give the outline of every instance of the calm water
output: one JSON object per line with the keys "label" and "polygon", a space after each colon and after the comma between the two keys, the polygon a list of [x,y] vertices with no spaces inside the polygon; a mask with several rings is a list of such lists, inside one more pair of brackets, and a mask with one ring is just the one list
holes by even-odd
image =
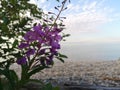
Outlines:
{"label": "calm water", "polygon": [[62,53],[63,53],[68,56],[70,60],[117,60],[120,56],[120,43],[66,43],[62,45],[62,51],[61,49]]}

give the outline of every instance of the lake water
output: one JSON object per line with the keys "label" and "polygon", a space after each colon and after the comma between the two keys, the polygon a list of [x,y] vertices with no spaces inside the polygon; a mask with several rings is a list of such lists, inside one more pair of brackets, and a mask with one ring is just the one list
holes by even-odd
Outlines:
{"label": "lake water", "polygon": [[118,60],[120,56],[120,43],[71,43],[73,42],[69,43],[67,42],[64,44],[62,44],[62,48],[61,52],[69,57],[68,59],[73,60]]}

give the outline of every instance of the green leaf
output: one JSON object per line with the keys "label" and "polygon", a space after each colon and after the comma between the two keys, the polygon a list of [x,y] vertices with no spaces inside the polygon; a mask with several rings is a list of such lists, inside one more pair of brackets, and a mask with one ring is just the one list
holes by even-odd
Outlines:
{"label": "green leaf", "polygon": [[12,48],[15,48],[18,44],[18,40],[15,40],[13,43]]}
{"label": "green leaf", "polygon": [[9,69],[10,65],[11,65],[11,61],[7,60],[5,67],[7,69]]}
{"label": "green leaf", "polygon": [[10,84],[9,81],[5,78],[1,78],[1,83],[0,90],[13,90],[13,89]]}
{"label": "green leaf", "polygon": [[0,90],[3,90],[3,85],[1,81],[1,77],[0,79]]}
{"label": "green leaf", "polygon": [[0,75],[4,75],[8,80],[10,84],[10,88],[12,88],[11,90],[13,89],[14,90],[13,87],[14,88],[18,80],[17,74],[12,70],[7,69],[1,70],[0,68]]}
{"label": "green leaf", "polygon": [[10,22],[9,21],[7,17],[3,17],[3,21],[6,25]]}
{"label": "green leaf", "polygon": [[56,58],[62,62],[64,63],[64,58],[69,58],[67,56],[60,53],[58,53],[58,56]]}
{"label": "green leaf", "polygon": [[8,49],[10,49],[9,46],[9,42],[6,42],[6,45]]}
{"label": "green leaf", "polygon": [[60,90],[60,88],[59,87],[55,87],[51,90]]}
{"label": "green leaf", "polygon": [[0,51],[0,56],[1,58],[2,54]]}
{"label": "green leaf", "polygon": [[5,54],[8,52],[10,53],[11,52],[15,49],[12,48],[2,48]]}
{"label": "green leaf", "polygon": [[59,57],[64,58],[69,58],[67,56],[59,53],[59,55],[58,53]]}
{"label": "green leaf", "polygon": [[20,22],[19,27],[24,27],[24,25],[26,25],[28,21],[28,18],[23,18]]}
{"label": "green leaf", "polygon": [[53,84],[50,83],[46,84],[43,90],[52,90],[52,85]]}
{"label": "green leaf", "polygon": [[18,58],[22,57],[20,51],[15,53],[10,54],[8,54]]}
{"label": "green leaf", "polygon": [[2,24],[1,28],[3,33],[5,34],[9,33],[9,29],[7,25],[3,24]]}
{"label": "green leaf", "polygon": [[41,80],[33,79],[29,79],[30,82],[35,82],[40,84],[43,85],[43,82]]}
{"label": "green leaf", "polygon": [[62,58],[58,57],[56,57],[57,59],[64,63],[64,60]]}
{"label": "green leaf", "polygon": [[17,3],[17,0],[10,0],[10,1],[13,5]]}
{"label": "green leaf", "polygon": [[53,87],[51,83],[47,83],[43,88],[42,90],[60,90],[60,88],[58,87]]}
{"label": "green leaf", "polygon": [[62,38],[69,37],[71,35],[69,34],[64,34],[62,37]]}
{"label": "green leaf", "polygon": [[17,75],[15,71],[14,70],[10,70],[10,74],[12,79],[14,82],[14,84],[18,82],[18,80],[19,80]]}
{"label": "green leaf", "polygon": [[3,67],[7,61],[3,61],[1,62],[0,60],[0,67]]}
{"label": "green leaf", "polygon": [[31,71],[28,73],[28,77],[29,77],[36,73],[41,71],[42,70],[46,68],[50,68],[47,66],[38,66],[36,67]]}
{"label": "green leaf", "polygon": [[0,43],[6,43],[7,40],[5,40],[1,38],[0,39]]}

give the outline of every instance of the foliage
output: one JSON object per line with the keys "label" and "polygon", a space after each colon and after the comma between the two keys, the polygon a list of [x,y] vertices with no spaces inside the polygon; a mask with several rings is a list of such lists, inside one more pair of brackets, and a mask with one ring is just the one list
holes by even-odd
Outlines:
{"label": "foliage", "polygon": [[46,83],[42,89],[45,90],[60,90],[60,88],[58,87],[53,87],[51,83],[47,83],[47,85]]}
{"label": "foliage", "polygon": [[[17,57],[20,57],[20,51],[17,47],[19,43],[22,40],[20,39],[32,26],[33,21],[34,23],[34,19],[42,20],[42,17],[43,13],[42,9],[37,8],[37,6],[33,4],[28,3],[28,0],[1,0],[0,15],[0,37],[1,35],[0,40],[0,52],[1,50],[0,54],[1,56],[4,60],[14,62]],[[26,13],[29,13],[30,15],[29,17]]]}
{"label": "foliage", "polygon": [[[46,68],[50,68],[54,63],[54,58],[56,58],[61,61],[64,62],[64,58],[68,57],[59,53],[60,45],[59,41],[64,40],[64,37],[69,36],[62,33],[65,25],[63,23],[63,16],[61,19],[60,15],[62,11],[66,9],[65,7],[64,7],[67,0],[65,0],[61,3],[61,7],[55,7],[56,10],[58,10],[58,14],[56,14],[52,12],[48,12],[48,14],[45,14],[42,9],[37,7],[36,5],[29,3],[29,0],[1,0],[0,3],[0,59],[3,61],[0,61],[0,76],[5,77],[5,81],[7,81],[7,86],[8,86],[10,90],[15,90],[20,88],[31,80],[30,77],[34,74]],[[10,66],[17,62],[21,67],[21,78],[19,79],[15,71],[10,69]],[[5,90],[6,87],[4,87],[3,82],[3,78],[0,78],[0,90]],[[58,90],[56,89],[50,89],[53,90]],[[50,86],[49,84],[46,86]]]}

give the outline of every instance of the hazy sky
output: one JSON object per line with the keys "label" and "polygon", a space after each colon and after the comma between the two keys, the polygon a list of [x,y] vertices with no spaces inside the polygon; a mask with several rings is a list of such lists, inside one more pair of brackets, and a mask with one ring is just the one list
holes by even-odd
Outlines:
{"label": "hazy sky", "polygon": [[[72,35],[68,38],[67,39],[68,42],[119,42],[120,40],[120,0],[71,0],[71,3],[67,4],[68,9],[65,11],[64,12],[64,16],[68,17],[67,18],[64,22],[66,24],[66,28],[65,32],[70,34]],[[53,11],[54,10],[54,6],[59,5],[59,3],[55,2],[55,0],[35,0],[31,0],[32,3],[37,3],[38,6],[43,8],[45,12],[49,11]]]}

